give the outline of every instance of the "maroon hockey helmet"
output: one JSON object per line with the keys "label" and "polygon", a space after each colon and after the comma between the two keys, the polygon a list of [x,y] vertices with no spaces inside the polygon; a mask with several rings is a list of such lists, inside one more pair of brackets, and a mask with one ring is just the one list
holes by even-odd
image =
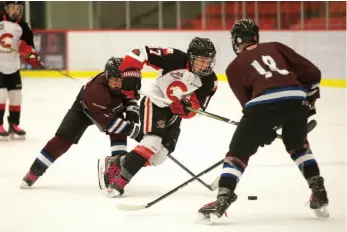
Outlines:
{"label": "maroon hockey helmet", "polygon": [[23,14],[24,10],[24,1],[5,1],[4,5],[5,7],[5,11],[8,17],[13,20],[17,20],[21,18]]}
{"label": "maroon hockey helmet", "polygon": [[240,19],[235,22],[232,28],[231,32],[231,36],[232,44],[234,52],[238,55],[241,51],[240,49],[240,45],[249,44],[251,45],[259,43],[259,28],[257,24],[251,19]]}

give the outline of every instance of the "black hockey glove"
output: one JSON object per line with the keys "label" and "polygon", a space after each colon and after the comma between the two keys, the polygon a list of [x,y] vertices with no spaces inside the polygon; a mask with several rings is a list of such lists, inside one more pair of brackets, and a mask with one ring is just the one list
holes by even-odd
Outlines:
{"label": "black hockey glove", "polygon": [[320,90],[318,84],[311,85],[309,89],[306,89],[306,98],[308,102],[309,112],[309,116],[307,117],[310,117],[315,114],[316,114],[316,110],[315,103],[318,98],[320,98]]}
{"label": "black hockey glove", "polygon": [[275,140],[277,136],[277,132],[275,130],[271,130],[266,136],[265,134],[263,141],[260,145],[262,147],[266,146],[264,145],[269,145]]}
{"label": "black hockey glove", "polygon": [[126,121],[128,121],[134,123],[139,123],[140,119],[139,108],[139,106],[135,105],[130,105],[132,106],[127,106],[126,109]]}
{"label": "black hockey glove", "polygon": [[134,123],[129,122],[127,126],[126,132],[127,132],[129,137],[133,139],[137,139],[136,138],[139,134],[141,129],[140,124]]}
{"label": "black hockey glove", "polygon": [[141,77],[142,79],[141,71],[137,69],[127,69],[123,71],[121,75],[122,77],[122,93],[132,99],[140,99],[140,96],[137,91],[141,89]]}

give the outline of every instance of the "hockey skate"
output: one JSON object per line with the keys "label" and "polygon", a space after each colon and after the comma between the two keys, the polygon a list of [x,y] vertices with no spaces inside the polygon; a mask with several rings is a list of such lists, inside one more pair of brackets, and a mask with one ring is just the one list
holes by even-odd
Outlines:
{"label": "hockey skate", "polygon": [[1,126],[0,124],[0,141],[8,141],[9,139],[9,135],[10,135],[5,129],[2,124]]}
{"label": "hockey skate", "polygon": [[214,223],[225,214],[226,216],[226,211],[232,203],[236,201],[237,199],[237,195],[229,190],[228,189],[226,194],[224,194],[218,195],[217,200],[206,205],[199,209],[199,211],[198,211],[200,219],[209,223]]}
{"label": "hockey skate", "polygon": [[23,181],[20,186],[21,189],[27,189],[31,188],[31,187],[36,181],[39,177],[40,176],[31,171],[29,171],[25,176],[23,179]]}
{"label": "hockey skate", "polygon": [[99,186],[105,196],[113,198],[113,197],[117,197],[123,195],[125,186],[128,182],[120,176],[121,166],[121,156],[119,156],[113,157],[110,156],[106,157],[104,162],[102,162],[99,158],[98,163],[98,172]]}
{"label": "hockey skate", "polygon": [[47,168],[46,166],[36,159],[33,164],[32,164],[28,173],[24,176],[23,181],[20,186],[20,188],[25,189],[31,188],[33,184],[37,181],[38,178],[44,174]]}
{"label": "hockey skate", "polygon": [[22,129],[16,124],[15,123],[11,123],[10,119],[8,120],[9,122],[9,129],[8,131],[11,139],[18,140],[25,140],[26,136],[26,132]]}
{"label": "hockey skate", "polygon": [[310,200],[310,208],[313,209],[317,217],[323,218],[327,218],[329,217],[328,206],[328,202],[327,193],[324,186],[324,181],[323,177],[319,176],[314,176],[316,177],[311,177],[308,181],[310,187],[312,191],[311,197]]}

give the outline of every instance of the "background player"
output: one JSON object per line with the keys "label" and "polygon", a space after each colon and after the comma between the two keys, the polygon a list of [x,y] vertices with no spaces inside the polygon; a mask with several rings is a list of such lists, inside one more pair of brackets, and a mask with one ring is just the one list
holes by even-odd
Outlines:
{"label": "background player", "polygon": [[[85,85],[82,88],[72,106],[66,114],[55,135],[45,146],[41,151],[41,153],[35,160],[31,166],[30,170],[24,178],[21,188],[26,188],[31,187],[40,176],[61,156],[70,148],[72,144],[77,144],[79,140],[89,126],[95,124],[101,131],[109,135],[111,146],[112,155],[116,155],[123,152],[126,152],[127,136],[131,138],[136,138],[140,130],[139,119],[139,108],[136,101],[128,98],[121,93],[122,81],[121,74],[118,68],[123,59],[111,57],[105,65],[105,72],[100,73]],[[124,112],[126,115],[124,119]]]}
{"label": "background player", "polygon": [[[191,118],[196,114],[190,112],[186,107],[192,107],[205,110],[217,87],[217,77],[213,70],[215,62],[216,51],[213,43],[209,39],[196,37],[190,42],[187,53],[173,48],[163,48],[146,46],[134,49],[125,57],[120,68],[122,71],[124,88],[129,96],[136,96],[136,90],[141,87],[141,70],[145,64],[162,70],[162,76],[157,78],[151,89],[151,94],[164,98],[170,99],[174,102],[169,106],[160,101],[147,97],[143,98],[140,105],[141,125],[141,129],[144,135],[139,145],[126,155],[122,157],[121,163],[119,158],[113,159],[106,158],[105,162],[106,170],[104,179],[107,195],[111,197],[119,196],[124,193],[124,187],[141,168],[145,165],[159,165],[166,159],[168,154],[172,153],[175,149],[180,132],[180,126],[182,118]],[[103,166],[99,168],[99,173],[105,169]]]}
{"label": "background player", "polygon": [[[22,86],[20,72],[20,56],[22,56],[24,61],[34,67],[40,67],[40,58],[34,49],[33,38],[33,34],[29,24],[21,19],[24,8],[24,1],[5,1],[5,9],[6,13],[2,18],[0,24],[0,104],[0,140],[8,140],[9,137],[21,139],[25,139],[26,132],[18,126],[20,122],[20,118],[22,99]],[[7,96],[9,100],[9,114],[8,119],[9,127],[8,132],[4,127],[3,122],[6,106]]]}
{"label": "background player", "polygon": [[217,200],[201,208],[199,212],[205,220],[213,217],[221,217],[232,203],[238,199],[234,191],[248,163],[249,158],[255,153],[260,145],[269,144],[275,139],[276,134],[273,128],[277,126],[282,127],[283,142],[287,151],[302,173],[312,191],[310,206],[319,217],[329,217],[327,209],[328,201],[323,179],[320,175],[319,167],[313,155],[307,140],[307,120],[309,116],[316,113],[314,105],[316,100],[320,97],[318,85],[321,79],[320,70],[309,61],[298,54],[290,48],[280,43],[275,42],[267,43],[259,43],[259,27],[250,19],[240,19],[234,25],[231,32],[233,48],[237,56],[229,65],[226,70],[229,85],[243,108],[243,116],[234,134],[227,153],[220,178]]}

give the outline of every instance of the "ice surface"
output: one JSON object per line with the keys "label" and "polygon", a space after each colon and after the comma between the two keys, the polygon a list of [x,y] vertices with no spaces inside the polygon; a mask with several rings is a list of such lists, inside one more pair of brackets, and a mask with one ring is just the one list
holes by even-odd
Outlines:
{"label": "ice surface", "polygon": [[[228,210],[229,216],[221,221],[219,225],[207,226],[197,222],[197,211],[204,204],[215,200],[216,193],[208,190],[198,182],[194,182],[148,209],[135,212],[124,212],[117,209],[116,204],[144,204],[155,199],[190,178],[188,174],[169,159],[162,166],[143,168],[128,186],[124,197],[120,199],[109,199],[102,196],[99,190],[97,180],[97,159],[109,155],[109,139],[94,127],[89,128],[77,146],[73,146],[68,152],[55,162],[43,177],[29,190],[18,189],[22,178],[26,173],[33,161],[45,144],[52,138],[64,115],[72,104],[85,79],[75,81],[68,79],[23,79],[24,99],[21,125],[27,132],[27,141],[0,142],[0,232],[61,232],[80,231],[84,232],[105,231],[152,231],[160,231],[203,232],[207,231],[230,232],[262,231],[271,232],[307,232],[346,231],[346,211],[346,89],[322,88],[322,97],[317,103],[318,114],[315,118],[318,122],[318,126],[309,136],[312,149],[320,165],[322,174],[325,178],[330,201],[330,218],[326,220],[318,220],[306,204],[309,198],[310,192],[298,169],[285,152],[283,145],[279,139],[271,146],[261,149],[253,156],[237,190],[239,198]],[[235,127],[203,116],[198,117],[183,122],[181,135],[174,156],[194,172],[197,173],[222,159],[226,152]],[[240,107],[226,83],[220,83],[216,96],[211,101],[207,111],[239,121],[241,114]],[[220,172],[219,168],[201,178],[208,183],[212,182]],[[247,195],[258,195],[258,201],[247,201]],[[144,80],[144,89],[148,88],[148,84],[154,80]],[[136,144],[132,140],[129,144],[129,150]]]}

